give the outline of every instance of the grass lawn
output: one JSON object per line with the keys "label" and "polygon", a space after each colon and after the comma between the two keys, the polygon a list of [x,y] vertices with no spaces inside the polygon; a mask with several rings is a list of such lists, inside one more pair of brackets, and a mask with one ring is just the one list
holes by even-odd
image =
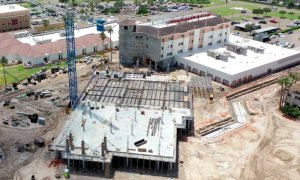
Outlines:
{"label": "grass lawn", "polygon": [[227,16],[234,15],[240,13],[240,10],[234,9],[232,8],[242,8],[252,11],[252,9],[259,8],[259,5],[251,4],[241,4],[237,5],[233,4],[227,4],[219,7],[212,7],[212,8],[208,10],[215,13],[216,13],[222,16]]}
{"label": "grass lawn", "polygon": [[288,14],[288,13],[283,15],[279,14],[279,11],[273,11],[269,13],[268,14],[268,15],[274,17],[279,18],[283,17],[283,18],[292,20],[299,19],[300,13]]}
{"label": "grass lawn", "polygon": [[58,23],[54,24],[50,24],[47,26],[38,26],[34,28],[37,32],[42,32],[51,30],[55,30],[64,29],[65,27],[64,23]]}
{"label": "grass lawn", "polygon": [[[4,70],[6,70],[6,75],[7,83],[10,84],[13,82],[19,82],[36,73],[40,71],[43,67],[47,67],[47,69],[57,66],[57,62],[56,64],[51,64],[45,66],[32,68],[29,69],[24,67],[22,64],[14,66],[8,67]],[[5,83],[4,79],[3,70],[1,66],[0,69],[0,86],[3,86]],[[59,66],[63,68],[67,67],[67,65],[65,61],[61,62],[60,62]]]}
{"label": "grass lawn", "polygon": [[19,3],[17,4],[23,7],[26,8],[36,7],[37,6],[28,2],[21,2],[23,3]]}

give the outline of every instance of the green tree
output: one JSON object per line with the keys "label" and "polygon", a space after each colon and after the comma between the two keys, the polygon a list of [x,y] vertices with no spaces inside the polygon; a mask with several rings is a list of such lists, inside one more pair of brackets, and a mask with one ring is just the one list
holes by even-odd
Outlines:
{"label": "green tree", "polygon": [[92,0],[89,4],[90,10],[92,12],[94,12],[95,4]]}
{"label": "green tree", "polygon": [[289,8],[291,8],[295,6],[295,4],[294,0],[285,0],[284,3],[284,5],[288,7]]}
{"label": "green tree", "polygon": [[134,4],[137,6],[140,4],[140,0],[134,0]]}
{"label": "green tree", "polygon": [[147,0],[147,4],[151,6],[155,3],[155,0]]}
{"label": "green tree", "polygon": [[253,9],[252,11],[252,15],[253,14],[257,15],[258,13],[257,9]]}
{"label": "green tree", "polygon": [[43,19],[42,22],[43,26],[46,27],[49,25],[49,20],[47,19]]}
{"label": "green tree", "polygon": [[105,49],[104,46],[106,45],[104,44],[106,37],[106,35],[104,31],[103,30],[100,34],[100,38],[101,38],[103,44],[102,44],[104,49]]}
{"label": "green tree", "polygon": [[5,82],[5,86],[7,86],[6,73],[5,66],[8,62],[7,58],[3,56],[2,56],[0,60],[1,60],[2,67],[3,71],[4,80]]}
{"label": "green tree", "polygon": [[287,12],[284,10],[280,10],[279,13],[281,16],[282,19],[284,14],[285,15]]}
{"label": "green tree", "polygon": [[251,36],[253,30],[257,29],[256,25],[254,23],[250,24],[252,23],[249,23],[245,25],[245,28],[248,33],[249,31]]}
{"label": "green tree", "polygon": [[79,14],[84,14],[85,12],[85,11],[82,7],[79,12],[81,13]]}
{"label": "green tree", "polygon": [[271,3],[271,5],[276,6],[278,5],[279,1],[277,0],[273,0]]}
{"label": "green tree", "polygon": [[106,30],[110,35],[110,56],[111,54],[110,58],[111,56],[110,60],[111,58],[111,64],[112,62],[112,48],[113,50],[112,45],[112,38],[113,28],[110,26],[109,25],[106,29]]}
{"label": "green tree", "polygon": [[272,9],[268,7],[264,7],[266,8],[263,8],[263,11],[265,14],[266,17],[268,13],[272,12]]}
{"label": "green tree", "polygon": [[147,14],[148,12],[147,6],[145,5],[140,5],[138,9],[137,14]]}

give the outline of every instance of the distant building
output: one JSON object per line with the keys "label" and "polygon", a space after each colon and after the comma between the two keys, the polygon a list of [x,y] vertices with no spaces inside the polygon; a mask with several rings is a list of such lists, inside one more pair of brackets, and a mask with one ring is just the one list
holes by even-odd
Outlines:
{"label": "distant building", "polygon": [[0,32],[4,32],[22,29],[25,29],[30,28],[30,14],[29,10],[23,7],[16,4],[13,4],[9,5],[4,5],[0,6]]}
{"label": "distant building", "polygon": [[145,23],[137,24],[135,20],[127,19],[119,22],[119,45],[120,57],[122,64],[134,64],[138,63],[146,65],[150,64],[157,68],[165,69],[169,66],[175,65],[175,56],[187,52],[191,52],[200,49],[205,49],[217,44],[225,44],[228,40],[231,25],[229,21],[219,16],[217,16],[207,12],[203,12],[197,14],[153,21]]}
{"label": "distant building", "polygon": [[295,106],[299,107],[300,109],[300,84],[297,84],[293,86],[290,90],[287,96],[286,105]]}
{"label": "distant building", "polygon": [[[44,34],[33,36],[27,31],[22,32],[17,32],[12,35],[9,33],[0,33],[0,56],[4,56],[8,59],[8,63],[14,63],[19,62],[26,66],[33,66],[40,65],[57,61],[62,60],[67,58],[67,51],[66,46],[65,35],[64,31]],[[75,45],[76,57],[80,56],[89,55],[106,50],[110,48],[110,38],[112,39],[112,48],[118,48],[118,30],[119,26],[116,24],[109,24],[113,29],[114,31],[111,36],[105,31],[106,37],[103,41],[95,27],[96,26],[78,29],[74,30],[75,36]]]}

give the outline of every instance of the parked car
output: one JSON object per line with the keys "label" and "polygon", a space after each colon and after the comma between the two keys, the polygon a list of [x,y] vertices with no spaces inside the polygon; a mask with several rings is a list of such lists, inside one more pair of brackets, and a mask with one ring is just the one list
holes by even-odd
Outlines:
{"label": "parked car", "polygon": [[295,20],[293,23],[297,25],[300,25],[300,21],[299,20]]}
{"label": "parked car", "polygon": [[275,19],[271,19],[270,22],[274,23],[278,23],[279,22]]}
{"label": "parked car", "polygon": [[267,21],[263,20],[259,21],[260,24],[267,24]]}
{"label": "parked car", "polygon": [[269,39],[273,39],[277,37],[275,35],[271,35],[269,38]]}
{"label": "parked car", "polygon": [[294,32],[292,31],[288,31],[287,34],[292,34]]}
{"label": "parked car", "polygon": [[242,8],[241,13],[246,13],[247,12],[244,8],[243,10]]}
{"label": "parked car", "polygon": [[288,27],[293,27],[298,26],[296,24],[292,23],[285,25]]}
{"label": "parked car", "polygon": [[286,48],[294,48],[295,46],[295,44],[291,44]]}
{"label": "parked car", "polygon": [[249,19],[245,18],[241,19],[244,21],[249,21]]}

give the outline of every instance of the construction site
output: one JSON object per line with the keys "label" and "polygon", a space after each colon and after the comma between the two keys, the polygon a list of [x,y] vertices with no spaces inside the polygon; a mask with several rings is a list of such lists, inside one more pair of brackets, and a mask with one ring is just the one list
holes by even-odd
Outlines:
{"label": "construction site", "polygon": [[[177,147],[177,138],[186,135],[191,129],[193,122],[192,111],[193,113],[192,98],[190,91],[194,87],[188,82],[173,82],[169,76],[164,76],[145,74],[110,72],[100,72],[93,79],[85,91],[81,101],[72,116],[66,123],[63,129],[55,141],[52,148],[56,151],[59,157],[66,160],[69,167],[77,165],[85,168],[86,164],[92,163],[101,170],[102,168],[105,177],[110,177],[110,167],[126,167],[130,168],[135,167],[157,171],[163,171],[170,172],[177,167],[178,148]],[[196,78],[195,81],[206,86],[203,91],[208,91],[211,86],[211,80],[206,78]]]}
{"label": "construction site", "polygon": [[[164,37],[157,36],[153,44],[160,51],[154,52],[150,43],[145,47],[149,53],[162,58],[149,60],[149,64],[145,63],[139,64],[140,48],[135,42],[121,45],[120,50],[111,48],[101,52],[102,59],[96,52],[76,56],[74,24],[74,15],[71,8],[65,13],[66,67],[62,68],[56,64],[50,68],[41,68],[41,71],[11,86],[6,86],[0,92],[0,179],[30,180],[77,179],[84,180],[107,179],[185,179],[189,180],[204,179],[300,179],[300,169],[299,144],[300,128],[299,119],[289,117],[281,111],[279,103],[282,99],[283,86],[278,84],[278,80],[292,72],[300,73],[298,51],[283,51],[278,46],[276,54],[271,48],[266,51],[270,62],[292,62],[260,73],[259,78],[254,75],[232,86],[222,80],[226,76],[211,74],[206,67],[201,67],[203,72],[190,62],[199,62],[198,55],[202,54],[207,67],[218,68],[215,63],[223,70],[227,64],[226,72],[230,74],[249,69],[251,56],[256,58],[259,63],[267,63],[257,51],[264,51],[264,47],[240,46],[236,39],[241,37],[233,37],[234,45],[224,37],[234,36],[229,34],[230,23],[220,26],[211,20],[211,27],[207,27],[204,23],[192,32],[180,22],[182,36],[174,31]],[[204,39],[209,39],[207,46],[212,46],[214,38],[219,51],[210,51],[192,54],[189,49],[204,47],[194,44],[192,37],[197,41],[202,41],[196,33],[200,34],[200,28]],[[139,42],[143,37],[140,33],[148,32],[149,27],[143,25],[136,31],[136,25],[130,20],[125,20],[129,24],[124,24],[118,28],[127,32],[132,28],[132,38]],[[130,66],[122,61],[122,54],[128,54],[129,50],[139,55],[133,57]],[[173,43],[182,46],[185,40],[185,48],[177,51],[179,55],[174,56],[167,50],[173,48]],[[231,49],[239,49],[236,58],[225,52],[225,47]],[[165,61],[166,69],[157,68],[158,61]],[[104,31],[104,25],[100,23],[97,27],[97,34]],[[169,64],[169,60],[183,61],[175,66]],[[250,50],[249,57],[238,54]],[[192,26],[197,21],[187,19]],[[165,47],[167,59],[161,53]],[[151,34],[144,41],[151,42]],[[245,43],[257,43],[245,39]],[[229,58],[228,62],[218,58]],[[241,59],[249,59],[249,64]],[[238,68],[237,63],[244,64]],[[134,47],[126,49],[130,44]],[[213,17],[221,21],[220,17]]]}

